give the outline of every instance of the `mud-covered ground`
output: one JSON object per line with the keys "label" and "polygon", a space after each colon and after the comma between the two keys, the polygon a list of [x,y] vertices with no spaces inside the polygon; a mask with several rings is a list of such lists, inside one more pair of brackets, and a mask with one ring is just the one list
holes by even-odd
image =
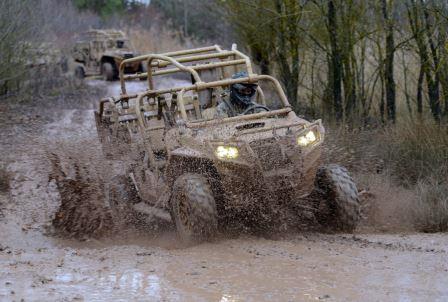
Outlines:
{"label": "mud-covered ground", "polygon": [[[277,235],[273,238],[263,238],[246,235],[227,237],[223,235],[213,242],[187,248],[179,245],[173,232],[153,233],[138,233],[131,230],[124,230],[106,238],[77,241],[54,236],[50,224],[60,202],[54,183],[47,181],[50,168],[46,153],[61,147],[61,141],[77,145],[95,141],[96,134],[93,118],[93,106],[85,100],[69,107],[50,105],[28,111],[21,106],[0,106],[1,119],[0,147],[1,161],[9,175],[9,192],[0,192],[0,301],[314,301],[448,301],[448,238],[447,234],[387,233],[375,232],[376,228],[363,227],[355,234],[324,234],[310,233]],[[388,204],[394,204],[394,194],[381,194]],[[106,88],[114,94],[118,92],[118,82]],[[93,143],[85,148],[97,151],[98,146]],[[105,86],[104,82],[94,82],[88,85]],[[135,81],[136,90],[144,84]]]}

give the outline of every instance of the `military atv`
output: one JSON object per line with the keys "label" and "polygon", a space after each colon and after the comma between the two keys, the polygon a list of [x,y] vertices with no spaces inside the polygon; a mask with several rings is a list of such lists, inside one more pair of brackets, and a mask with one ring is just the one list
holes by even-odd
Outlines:
{"label": "military atv", "polygon": [[[105,80],[110,81],[118,79],[118,72],[120,64],[125,59],[132,58],[137,55],[130,42],[122,31],[110,30],[91,30],[82,34],[73,49],[72,55],[76,65],[75,70],[75,76],[78,78],[83,78],[86,76],[101,75]],[[142,72],[143,65],[138,63],[127,64],[125,72],[132,73]]]}
{"label": "military atv", "polygon": [[[305,219],[311,219],[332,230],[354,231],[361,216],[357,188],[345,168],[335,165],[320,166],[321,151],[325,133],[321,121],[309,122],[297,116],[292,109],[279,82],[272,76],[254,74],[250,59],[233,46],[229,52],[217,46],[203,48],[160,54],[154,54],[123,60],[119,68],[122,91],[120,96],[100,100],[99,109],[95,114],[98,132],[105,156],[128,163],[125,173],[112,179],[108,193],[110,205],[116,215],[130,210],[142,213],[165,213],[165,218],[173,222],[181,239],[186,242],[198,242],[212,237],[221,228],[236,223],[266,227],[280,227],[286,225],[300,225]],[[234,117],[216,118],[215,111],[220,99],[226,98],[229,85],[236,83],[257,83],[257,104],[247,109],[245,113]],[[183,72],[191,75],[192,83],[163,89],[155,87],[154,77]],[[127,94],[126,81],[147,75],[148,89],[136,94]],[[124,75],[125,66],[145,62],[148,74]],[[249,76],[233,80],[229,75],[243,69]],[[212,80],[205,82],[201,76],[207,72]],[[284,209],[288,209],[289,216],[282,215]]]}

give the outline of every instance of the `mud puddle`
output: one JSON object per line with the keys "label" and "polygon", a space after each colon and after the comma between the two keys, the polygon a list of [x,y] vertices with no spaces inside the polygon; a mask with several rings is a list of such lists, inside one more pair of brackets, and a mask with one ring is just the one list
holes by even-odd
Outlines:
{"label": "mud puddle", "polygon": [[[58,207],[59,201],[57,190],[48,180],[50,168],[45,157],[46,150],[63,140],[80,144],[95,140],[96,131],[91,110],[60,110],[57,120],[46,125],[40,132],[40,137],[21,150],[7,168],[12,176],[9,195],[0,193],[0,203],[3,214],[0,219],[0,301],[164,301],[448,301],[448,236],[443,234],[371,234],[365,233],[354,235],[290,234],[274,239],[246,236],[231,238],[222,237],[213,242],[187,248],[180,247],[174,233],[140,233],[129,230],[101,240],[75,241],[48,235],[50,223]],[[109,92],[115,92],[120,88],[117,82],[108,85]],[[138,90],[145,82],[133,82]],[[102,81],[90,85],[105,85]],[[93,144],[90,148],[98,148]]]}

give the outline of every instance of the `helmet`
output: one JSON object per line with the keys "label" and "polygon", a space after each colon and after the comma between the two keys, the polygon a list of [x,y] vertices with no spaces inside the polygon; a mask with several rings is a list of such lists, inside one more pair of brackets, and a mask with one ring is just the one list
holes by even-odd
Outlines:
{"label": "helmet", "polygon": [[[230,100],[235,104],[242,105],[246,107],[252,103],[252,99],[255,94],[257,88],[257,84],[243,83],[236,83],[231,85],[230,90]],[[247,72],[243,71],[244,72],[239,72],[233,75],[232,78],[233,79],[243,78],[248,76]]]}

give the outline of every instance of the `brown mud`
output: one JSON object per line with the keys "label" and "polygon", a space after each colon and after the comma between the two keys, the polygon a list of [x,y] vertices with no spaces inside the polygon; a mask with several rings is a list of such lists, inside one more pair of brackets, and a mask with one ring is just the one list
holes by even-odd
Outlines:
{"label": "brown mud", "polygon": [[[52,222],[60,213],[61,200],[55,182],[49,179],[54,170],[48,159],[50,152],[64,150],[66,155],[82,148],[87,169],[95,169],[95,156],[100,150],[97,142],[91,105],[80,108],[64,109],[59,107],[47,115],[40,113],[22,113],[6,123],[3,119],[0,150],[2,155],[0,164],[4,165],[8,176],[9,190],[0,190],[0,301],[177,301],[427,301],[448,301],[448,236],[444,234],[414,234],[409,227],[398,228],[392,222],[400,207],[395,205],[394,200],[412,198],[384,185],[378,180],[377,198],[382,198],[380,203],[371,205],[363,225],[353,234],[290,233],[268,238],[257,236],[220,236],[212,242],[186,248],[180,245],[173,231],[151,232],[130,229],[110,230],[108,236],[71,239],[54,233]],[[79,188],[78,200],[65,202],[69,205],[82,204],[84,194],[91,196],[91,182],[87,182]],[[119,85],[115,83],[108,88],[116,93]],[[73,179],[83,171],[70,171]],[[62,160],[61,166],[67,172],[66,161]],[[387,212],[378,208],[378,204],[386,206]],[[91,85],[106,85],[94,81]],[[98,216],[106,214],[99,210]]]}

